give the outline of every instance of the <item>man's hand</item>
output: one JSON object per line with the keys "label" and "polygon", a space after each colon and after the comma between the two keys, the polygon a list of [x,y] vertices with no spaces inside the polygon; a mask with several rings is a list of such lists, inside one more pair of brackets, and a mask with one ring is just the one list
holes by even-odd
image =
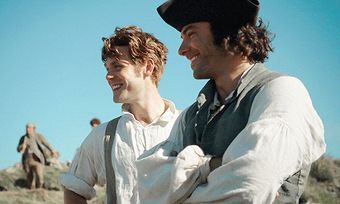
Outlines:
{"label": "man's hand", "polygon": [[64,204],[76,204],[74,203],[81,204],[87,204],[87,202],[85,198],[76,193],[65,188],[64,191]]}
{"label": "man's hand", "polygon": [[220,157],[212,157],[210,161],[209,162],[210,172],[211,172],[217,168],[221,166],[222,162],[222,158]]}
{"label": "man's hand", "polygon": [[170,152],[170,156],[172,157],[176,157],[178,154],[178,152],[173,150],[173,151]]}
{"label": "man's hand", "polygon": [[26,152],[25,151],[27,147],[27,144],[24,142],[21,146],[20,144],[20,148],[19,146],[20,153]]}
{"label": "man's hand", "polygon": [[59,156],[59,152],[57,151],[52,151],[51,154],[52,158],[58,158]]}

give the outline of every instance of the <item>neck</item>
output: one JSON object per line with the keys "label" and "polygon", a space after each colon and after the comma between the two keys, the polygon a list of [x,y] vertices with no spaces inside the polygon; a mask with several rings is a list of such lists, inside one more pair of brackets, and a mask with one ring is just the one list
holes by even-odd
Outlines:
{"label": "neck", "polygon": [[252,65],[247,61],[237,60],[239,61],[234,62],[234,63],[229,61],[226,65],[223,70],[225,70],[223,73],[218,76],[217,75],[214,79],[216,86],[217,91],[219,96],[219,100],[222,101],[235,89],[237,85],[239,80],[244,72],[245,71]]}
{"label": "neck", "polygon": [[32,136],[36,133],[34,132],[32,133],[27,133],[27,136],[31,137]]}
{"label": "neck", "polygon": [[129,111],[134,115],[135,119],[139,121],[143,126],[145,126],[151,123],[162,115],[166,109],[167,108],[164,102],[164,101],[159,94],[157,89],[155,86],[152,88],[148,89],[138,102],[129,104]]}

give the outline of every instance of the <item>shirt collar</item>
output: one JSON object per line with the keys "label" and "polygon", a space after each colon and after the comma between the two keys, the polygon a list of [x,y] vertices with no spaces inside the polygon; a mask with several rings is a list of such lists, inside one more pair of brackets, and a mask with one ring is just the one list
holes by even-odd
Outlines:
{"label": "shirt collar", "polygon": [[[176,113],[176,108],[174,103],[169,100],[165,99],[163,99],[164,102],[167,107],[167,108],[165,111],[159,118],[155,119],[152,123],[162,122],[167,123],[171,121],[175,115]],[[135,120],[136,120],[134,116],[129,110],[129,104],[122,104],[122,111],[125,115],[129,115],[131,117]]]}
{"label": "shirt collar", "polygon": [[166,111],[159,117],[159,121],[166,122],[170,122],[174,116],[176,112],[176,108],[174,104],[174,103],[169,100],[163,99],[167,107]]}
{"label": "shirt collar", "polygon": [[[224,99],[224,104],[228,103],[233,97],[234,99],[234,96],[235,92],[242,82],[243,79],[247,74],[254,66],[256,64],[253,64],[247,68],[242,74],[239,80],[238,81],[236,88]],[[216,90],[215,92],[213,101],[213,105],[219,107],[217,106],[221,106],[221,104],[218,98],[218,94]]]}

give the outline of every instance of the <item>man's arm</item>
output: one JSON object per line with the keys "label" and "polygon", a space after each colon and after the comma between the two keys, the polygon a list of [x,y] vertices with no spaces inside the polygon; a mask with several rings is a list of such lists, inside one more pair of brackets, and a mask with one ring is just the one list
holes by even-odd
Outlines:
{"label": "man's arm", "polygon": [[196,203],[200,202],[213,203],[270,203],[275,199],[276,193],[284,180],[302,168],[310,164],[321,156],[325,151],[325,147],[322,122],[313,107],[308,94],[301,82],[294,78],[290,77],[280,77],[265,85],[255,98],[253,104],[248,123],[244,130],[238,135],[223,155],[222,165],[209,174],[206,184],[198,186],[185,203]]}
{"label": "man's arm", "polygon": [[20,139],[19,143],[17,147],[17,151],[21,153],[23,153],[25,150],[27,146],[25,136],[22,136]]}
{"label": "man's arm", "polygon": [[220,157],[212,157],[209,162],[210,172],[211,172],[222,165],[222,158]]}
{"label": "man's arm", "polygon": [[46,147],[51,153],[51,157],[53,158],[57,158],[59,155],[58,151],[55,150],[52,146],[53,145],[50,145],[46,139],[42,134],[38,134],[38,137],[39,143],[44,145],[44,147]]}
{"label": "man's arm", "polygon": [[73,192],[73,191],[68,190],[67,188],[64,188],[64,204],[76,204],[74,203],[81,204],[87,204],[87,203],[86,199],[78,194]]}
{"label": "man's arm", "polygon": [[52,152],[54,152],[54,150],[52,146],[52,144],[51,146],[43,135],[38,133],[37,135],[40,143],[42,144],[48,149]]}
{"label": "man's arm", "polygon": [[66,189],[69,190],[64,193],[66,197],[64,202],[74,199],[78,199],[77,196],[71,194],[69,191],[88,200],[92,199],[96,194],[95,189],[93,188],[95,184],[104,185],[106,181],[103,167],[104,167],[103,154],[103,139],[106,126],[100,126],[97,128],[92,130],[90,134],[85,139],[80,147],[77,151],[73,159],[70,167],[68,172],[60,175],[59,180],[60,184]]}

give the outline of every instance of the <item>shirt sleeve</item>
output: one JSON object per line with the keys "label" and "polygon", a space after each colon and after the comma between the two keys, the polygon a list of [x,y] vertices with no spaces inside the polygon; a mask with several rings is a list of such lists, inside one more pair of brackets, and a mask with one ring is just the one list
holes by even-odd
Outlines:
{"label": "shirt sleeve", "polygon": [[20,152],[22,151],[23,146],[25,142],[25,136],[22,136],[19,141],[17,148],[17,151]]}
{"label": "shirt sleeve", "polygon": [[176,149],[177,153],[181,150],[183,149],[183,138],[186,125],[185,117],[188,110],[188,108],[187,108],[181,112],[177,118],[173,126],[169,136],[169,140],[176,144],[177,144],[178,149]]}
{"label": "shirt sleeve", "polygon": [[43,144],[46,148],[52,152],[54,150],[52,146],[52,145],[49,144],[46,139],[42,134],[38,134],[39,139],[41,144]]}
{"label": "shirt sleeve", "polygon": [[[140,199],[146,204],[161,203],[180,203],[187,198],[194,189],[199,183],[200,176],[198,166],[205,162],[203,153],[197,146],[197,149],[189,147],[182,151],[183,147],[182,142],[183,132],[185,128],[185,109],[176,120],[170,134],[169,138],[165,141],[146,151],[136,160],[136,166],[138,170],[138,191]],[[198,154],[194,151],[197,150]]]}
{"label": "shirt sleeve", "polygon": [[95,188],[93,188],[96,183],[102,186],[106,183],[104,161],[104,154],[103,141],[106,127],[107,123],[105,123],[92,130],[92,131],[83,142],[79,148],[78,148],[68,172],[60,176],[60,181],[61,185],[70,190],[82,196],[88,200],[96,196]]}
{"label": "shirt sleeve", "polygon": [[313,107],[309,94],[301,82],[297,79],[292,77],[284,76],[276,79],[266,84],[258,93],[253,102],[248,123],[231,144],[223,155],[222,162],[222,166],[211,172],[208,176],[206,184],[198,186],[191,196],[184,203],[270,203],[275,199],[276,193],[285,179],[296,172],[300,169],[310,164],[317,159],[325,152],[324,131],[321,120]]}

